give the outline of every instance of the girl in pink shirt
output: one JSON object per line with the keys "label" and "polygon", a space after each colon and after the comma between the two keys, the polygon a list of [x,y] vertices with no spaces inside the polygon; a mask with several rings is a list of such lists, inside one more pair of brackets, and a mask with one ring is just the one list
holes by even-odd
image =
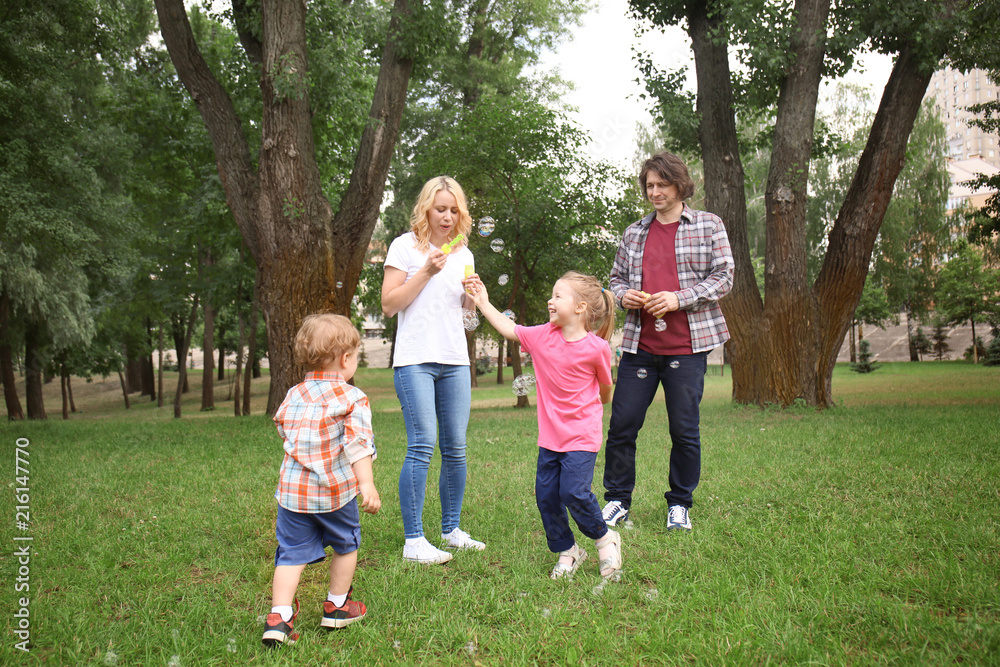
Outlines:
{"label": "girl in pink shirt", "polygon": [[577,545],[568,521],[567,509],[583,534],[595,540],[600,562],[600,574],[606,578],[615,576],[622,567],[621,536],[605,524],[597,499],[591,490],[597,454],[603,441],[603,404],[609,403],[612,391],[610,338],[614,325],[614,297],[595,278],[570,271],[557,281],[548,304],[549,324],[529,327],[517,325],[490,304],[486,287],[478,278],[469,282],[469,289],[478,307],[499,333],[509,340],[517,340],[523,349],[532,355],[537,382],[539,437],[539,453],[536,477],[536,498],[550,550],[560,557],[550,575],[554,579],[571,576],[588,554]]}

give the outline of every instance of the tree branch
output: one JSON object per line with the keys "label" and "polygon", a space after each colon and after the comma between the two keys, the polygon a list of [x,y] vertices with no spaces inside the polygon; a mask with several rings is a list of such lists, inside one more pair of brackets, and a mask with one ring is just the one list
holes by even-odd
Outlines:
{"label": "tree branch", "polygon": [[258,257],[258,239],[256,228],[259,182],[253,168],[249,146],[240,121],[229,95],[213,75],[201,54],[194,38],[182,0],[154,0],[164,42],[179,76],[201,113],[213,144],[218,169],[228,204],[251,254]]}

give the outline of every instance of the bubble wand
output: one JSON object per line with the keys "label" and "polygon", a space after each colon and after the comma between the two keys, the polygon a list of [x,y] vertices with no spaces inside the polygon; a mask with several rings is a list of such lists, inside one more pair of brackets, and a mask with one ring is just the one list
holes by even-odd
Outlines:
{"label": "bubble wand", "polygon": [[444,254],[448,254],[460,243],[465,240],[464,234],[460,233],[453,239],[449,242],[441,246],[441,250]]}
{"label": "bubble wand", "polygon": [[[665,321],[660,317],[655,317],[654,329],[658,332],[662,332],[666,330],[667,326]],[[647,300],[652,296],[644,291],[640,291],[640,294]]]}

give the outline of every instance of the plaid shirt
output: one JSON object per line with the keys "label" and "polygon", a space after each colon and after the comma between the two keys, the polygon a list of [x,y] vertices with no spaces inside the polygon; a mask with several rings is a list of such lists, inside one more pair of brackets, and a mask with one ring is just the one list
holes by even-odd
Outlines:
{"label": "plaid shirt", "polygon": [[[681,289],[677,293],[680,309],[686,310],[691,334],[692,352],[697,353],[709,350],[724,343],[730,337],[725,320],[717,302],[730,291],[733,283],[734,263],[727,234],[720,218],[712,213],[691,209],[685,203],[675,241],[676,268]],[[650,271],[667,270],[660,258],[649,258],[644,262],[643,253],[650,225],[655,218],[654,212],[626,228],[610,273],[610,289],[615,294],[618,305],[622,308],[622,298],[628,289],[642,290],[643,269]],[[622,347],[625,352],[637,353],[641,330],[639,310],[627,310]]]}
{"label": "plaid shirt", "polygon": [[308,372],[303,382],[291,388],[274,416],[274,421],[282,438],[285,452],[275,496],[282,508],[301,513],[327,513],[343,507],[358,494],[358,482],[351,467],[353,463],[367,456],[376,457],[368,398],[360,389],[348,384],[340,373]]}

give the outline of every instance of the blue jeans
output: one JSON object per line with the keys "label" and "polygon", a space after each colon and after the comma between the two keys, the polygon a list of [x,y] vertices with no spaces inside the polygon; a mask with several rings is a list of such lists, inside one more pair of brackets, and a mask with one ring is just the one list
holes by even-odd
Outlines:
{"label": "blue jeans", "polygon": [[429,464],[437,441],[441,451],[441,465],[439,488],[442,511],[442,533],[448,533],[458,527],[466,482],[466,436],[471,404],[471,381],[469,367],[428,363],[395,368],[395,388],[401,404],[407,435],[407,449],[399,479],[399,493],[405,538],[415,538],[424,535],[422,517]]}
{"label": "blue jeans", "polygon": [[624,353],[619,367],[605,452],[605,467],[603,483],[606,490],[605,499],[621,501],[626,507],[630,506],[635,483],[636,438],[659,386],[663,385],[671,442],[669,469],[669,489],[664,495],[669,505],[679,504],[691,508],[693,493],[699,482],[701,465],[700,420],[699,404],[703,394],[705,373],[707,369],[707,352],[688,355],[655,355],[639,349],[637,353]]}
{"label": "blue jeans", "polygon": [[539,447],[535,492],[537,505],[541,515],[549,549],[555,553],[570,549],[575,541],[567,516],[567,509],[584,535],[596,540],[604,536],[608,530],[601,513],[601,509],[591,489],[593,479],[597,453],[582,451],[556,452]]}

